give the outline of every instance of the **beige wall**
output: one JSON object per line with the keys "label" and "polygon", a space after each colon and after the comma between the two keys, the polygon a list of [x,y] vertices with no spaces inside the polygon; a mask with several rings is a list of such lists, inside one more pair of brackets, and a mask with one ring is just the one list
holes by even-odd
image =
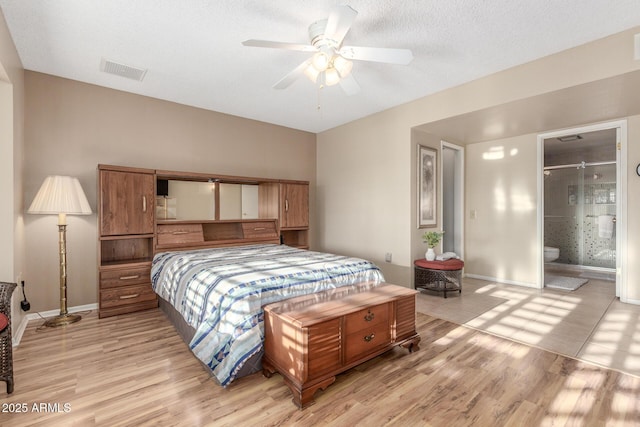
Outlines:
{"label": "beige wall", "polygon": [[[379,263],[389,281],[408,286],[411,280],[413,259],[423,256],[424,248],[415,225],[415,143],[412,139],[411,128],[440,120],[486,109],[639,70],[640,61],[633,61],[633,35],[640,30],[636,28],[453,88],[319,134],[318,139],[318,220],[322,234],[318,240],[321,248],[365,256]],[[535,210],[530,210],[537,202],[535,195],[535,158],[536,140],[529,130],[524,136],[467,147],[471,154],[464,159],[476,179],[467,176],[465,192],[472,200],[481,215],[474,224],[466,220],[465,231],[471,237],[465,252],[469,262],[466,273],[493,274],[511,281],[530,283],[535,280],[536,257],[535,238]],[[492,199],[499,192],[502,197],[513,197],[513,191],[525,191],[517,195],[527,207],[525,211],[509,211],[500,216],[502,229],[495,238],[483,239],[483,231],[472,226],[486,220],[495,222],[491,214],[497,209],[482,201],[481,195]],[[476,160],[495,142],[518,149],[521,154],[507,159],[502,165],[504,172],[494,171],[495,163]],[[592,117],[579,114],[579,109],[567,110],[567,116],[561,127],[590,122]],[[393,252],[393,264],[384,263],[384,252]],[[539,132],[554,130],[533,121]],[[506,257],[495,267],[490,266],[497,261],[494,254],[502,254]],[[505,242],[505,235],[517,241],[518,251],[512,250],[516,244]],[[634,167],[640,158],[632,159],[630,150],[629,168]],[[432,135],[433,139],[456,140],[444,135]],[[514,123],[496,121],[505,129]],[[470,206],[467,202],[465,218],[468,218]],[[630,130],[630,145],[634,144]]]}
{"label": "beige wall", "polygon": [[[306,180],[311,181],[311,189],[315,188],[315,135],[308,133],[122,92],[33,72],[26,72],[26,111],[24,196],[29,205],[43,180],[48,174],[66,174],[78,177],[95,212],[96,204],[96,167],[98,163],[171,170],[271,178]],[[26,249],[29,255],[25,265],[25,276],[32,285],[32,307],[37,311],[56,309],[58,305],[58,262],[56,217],[43,215],[25,215]],[[96,242],[96,215],[88,216],[69,216],[67,233],[69,306],[97,303]],[[314,192],[310,196],[312,213],[314,209]],[[313,213],[310,226],[315,226]]]}
{"label": "beige wall", "polygon": [[411,128],[391,126],[388,122],[368,118],[318,135],[318,182],[317,193],[319,246],[326,251],[363,257],[373,261],[383,268],[387,281],[398,281],[393,278],[406,280],[406,272],[394,270],[394,264],[383,263],[385,252],[391,252],[396,263],[406,264],[410,249],[405,238],[410,225],[411,215],[407,210],[410,192],[407,181],[409,170],[406,157]]}
{"label": "beige wall", "polygon": [[[15,282],[19,279],[23,270],[24,254],[24,233],[22,209],[23,201],[22,185],[23,173],[24,97],[24,70],[0,9],[0,122],[0,189],[3,195],[3,202],[0,208],[0,233],[3,237],[0,241],[0,281]],[[16,290],[12,299],[12,319],[14,331],[23,321],[24,314],[20,309],[20,291]]]}
{"label": "beige wall", "polygon": [[488,142],[468,145],[465,152],[467,166],[465,172],[466,201],[465,232],[465,272],[483,277],[494,278],[509,282],[531,286],[535,286],[537,279],[537,234],[536,230],[537,212],[537,134],[530,134],[521,136]]}

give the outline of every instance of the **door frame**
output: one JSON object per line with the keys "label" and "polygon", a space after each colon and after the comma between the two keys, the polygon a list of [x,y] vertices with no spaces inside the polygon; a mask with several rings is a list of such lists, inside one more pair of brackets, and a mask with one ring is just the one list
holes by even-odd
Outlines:
{"label": "door frame", "polygon": [[627,120],[617,120],[544,133],[537,136],[537,196],[538,200],[537,207],[537,263],[538,267],[537,282],[537,288],[542,289],[544,285],[544,261],[543,256],[544,236],[544,139],[610,129],[616,129],[617,148],[616,155],[616,177],[617,181],[616,196],[616,295],[623,302],[627,302],[627,199]]}
{"label": "door frame", "polygon": [[464,194],[465,185],[464,180],[464,147],[442,140],[441,139],[440,156],[440,172],[439,176],[441,200],[439,207],[441,221],[444,223],[444,178],[444,159],[443,150],[446,148],[456,151],[455,164],[458,179],[454,188],[455,205],[459,207],[454,218],[456,228],[459,232],[456,238],[455,246],[460,248],[460,253],[456,254],[462,259],[464,259],[464,203],[465,199]]}

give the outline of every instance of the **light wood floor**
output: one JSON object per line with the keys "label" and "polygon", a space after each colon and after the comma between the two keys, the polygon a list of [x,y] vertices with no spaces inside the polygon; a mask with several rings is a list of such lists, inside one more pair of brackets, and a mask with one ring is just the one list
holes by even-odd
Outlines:
{"label": "light wood floor", "polygon": [[[334,384],[316,395],[316,403],[301,412],[292,404],[289,391],[278,374],[267,380],[259,373],[238,380],[226,389],[217,386],[207,375],[160,311],[151,311],[100,320],[94,313],[85,316],[81,322],[61,329],[36,330],[36,321],[30,325],[14,355],[15,391],[10,397],[0,393],[2,409],[26,403],[27,413],[0,413],[0,425],[5,426],[202,426],[322,425],[477,426],[577,426],[636,425],[640,422],[640,379],[418,313],[418,330],[422,338],[420,351],[409,353],[403,349],[395,349],[339,376]],[[61,412],[34,412],[42,404],[60,404]]]}

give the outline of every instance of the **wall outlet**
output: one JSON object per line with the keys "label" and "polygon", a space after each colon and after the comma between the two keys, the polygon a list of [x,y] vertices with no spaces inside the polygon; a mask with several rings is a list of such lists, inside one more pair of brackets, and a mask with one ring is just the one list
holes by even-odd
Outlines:
{"label": "wall outlet", "polygon": [[385,261],[388,262],[392,262],[392,253],[386,253],[385,256]]}
{"label": "wall outlet", "polygon": [[477,218],[477,211],[474,209],[473,208],[470,212],[470,219],[474,220],[475,219]]}
{"label": "wall outlet", "polygon": [[23,275],[21,271],[16,277],[16,282],[19,286],[20,285],[23,279]]}

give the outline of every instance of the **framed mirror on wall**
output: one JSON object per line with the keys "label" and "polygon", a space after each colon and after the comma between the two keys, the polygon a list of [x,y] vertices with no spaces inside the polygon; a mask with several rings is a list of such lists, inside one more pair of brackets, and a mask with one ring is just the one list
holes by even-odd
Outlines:
{"label": "framed mirror on wall", "polygon": [[437,154],[436,150],[418,144],[417,148],[418,152],[417,179],[418,179],[417,188],[418,228],[436,227],[437,223],[436,218],[436,208],[437,194],[436,190],[437,180],[437,165],[436,158]]}

